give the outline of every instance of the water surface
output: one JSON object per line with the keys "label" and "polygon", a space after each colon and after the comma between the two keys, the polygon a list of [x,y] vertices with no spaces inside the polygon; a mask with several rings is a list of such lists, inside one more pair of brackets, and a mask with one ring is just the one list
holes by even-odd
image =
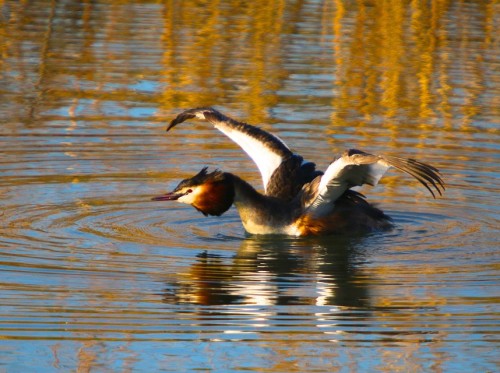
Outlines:
{"label": "water surface", "polygon": [[[449,1],[420,2],[258,1],[254,3],[189,1],[78,2],[70,1],[0,2],[0,205],[0,371],[256,371],[261,372],[356,371],[499,371],[499,282],[498,227],[500,84],[499,7],[495,1],[471,2]],[[314,238],[258,237],[245,234],[234,208],[220,218],[206,218],[188,206],[150,201],[205,166],[233,172],[260,188],[259,172],[242,151],[204,122],[190,121],[165,134],[166,123],[183,109],[212,104],[228,115],[258,125],[280,136],[291,148],[324,169],[335,156],[347,148],[418,158],[439,168],[448,186],[444,197],[434,200],[416,181],[390,171],[379,186],[362,191],[395,219],[395,230],[370,235]]]}

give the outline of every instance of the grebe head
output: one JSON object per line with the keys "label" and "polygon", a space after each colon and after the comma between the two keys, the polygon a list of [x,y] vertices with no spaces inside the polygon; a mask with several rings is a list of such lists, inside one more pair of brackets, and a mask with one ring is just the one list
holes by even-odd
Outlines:
{"label": "grebe head", "polygon": [[153,198],[156,201],[175,200],[182,203],[189,204],[205,215],[213,215],[220,216],[230,208],[234,200],[234,186],[229,174],[216,170],[210,173],[207,172],[207,166],[197,174],[190,178],[182,180],[176,188],[172,192]]}

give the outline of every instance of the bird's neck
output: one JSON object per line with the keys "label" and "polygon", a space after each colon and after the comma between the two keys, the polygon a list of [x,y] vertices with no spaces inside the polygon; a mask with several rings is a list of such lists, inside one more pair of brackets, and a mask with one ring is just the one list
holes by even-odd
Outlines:
{"label": "bird's neck", "polygon": [[235,192],[234,199],[234,203],[239,213],[242,222],[247,232],[257,234],[284,233],[283,229],[290,224],[292,217],[292,209],[290,205],[275,198],[266,196],[260,193],[249,184],[237,176],[231,174]]}

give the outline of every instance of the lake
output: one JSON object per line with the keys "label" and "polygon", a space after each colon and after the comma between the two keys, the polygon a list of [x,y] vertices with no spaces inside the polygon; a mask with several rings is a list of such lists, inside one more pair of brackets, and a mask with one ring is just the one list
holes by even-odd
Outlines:
{"label": "lake", "polygon": [[[500,6],[495,0],[477,1],[223,1],[6,1],[0,2],[0,372],[254,371],[259,372],[494,372],[499,370],[500,313],[499,196],[500,178]],[[230,116],[277,134],[295,151],[324,170],[333,159],[348,148],[418,159],[438,167],[447,186],[444,195],[435,199],[414,179],[391,169],[377,187],[363,187],[361,191],[395,220],[395,228],[389,232],[304,238],[246,235],[234,207],[222,217],[205,217],[187,204],[150,201],[206,167],[232,172],[261,189],[259,171],[242,150],[205,121],[191,120],[166,133],[166,125],[183,109],[210,105]]]}

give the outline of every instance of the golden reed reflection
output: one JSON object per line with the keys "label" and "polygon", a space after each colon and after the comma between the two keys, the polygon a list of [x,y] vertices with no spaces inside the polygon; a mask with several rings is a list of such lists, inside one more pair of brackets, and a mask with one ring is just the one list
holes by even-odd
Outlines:
{"label": "golden reed reflection", "polygon": [[[487,91],[487,85],[483,78],[484,73],[492,69],[491,61],[485,61],[485,50],[491,50],[491,20],[494,0],[476,5],[480,14],[472,16],[450,0],[416,1],[389,1],[368,3],[360,1],[346,11],[343,2],[335,1],[332,11],[332,32],[334,36],[332,47],[335,72],[334,91],[332,105],[334,112],[332,118],[333,124],[350,120],[353,110],[363,114],[368,121],[375,116],[383,116],[385,125],[397,136],[401,132],[403,119],[419,123],[422,139],[428,138],[427,131],[435,130],[436,120],[442,121],[448,128],[452,125],[451,117],[455,117],[455,124],[469,125],[472,118],[489,110],[492,116],[499,116],[493,102],[481,102],[479,96]],[[483,29],[473,27],[470,17],[474,17],[476,22],[481,22]],[[459,40],[453,40],[457,37],[449,32],[455,28],[459,30]],[[484,40],[481,46],[472,45],[478,38]],[[451,104],[463,96],[463,105]],[[465,91],[458,98],[457,87]],[[475,58],[469,52],[475,49]],[[456,60],[449,55],[460,56]],[[364,125],[350,122],[349,125]],[[462,82],[463,78],[472,84]],[[397,119],[404,112],[404,118]]]}
{"label": "golden reed reflection", "polygon": [[[200,2],[190,1],[183,2],[182,7],[176,7],[174,0],[164,3],[163,14],[164,25],[162,37],[163,49],[162,68],[164,88],[160,102],[161,107],[168,112],[173,108],[220,104],[230,102],[245,105],[249,120],[260,122],[265,121],[267,108],[277,102],[276,91],[282,82],[282,71],[275,68],[281,65],[281,49],[277,47],[283,34],[284,16],[283,18],[284,1],[263,1],[247,6],[234,2],[227,2],[223,6],[217,2],[206,1],[200,8]],[[193,8],[203,9],[202,14],[195,17],[187,17],[186,12]],[[179,33],[179,24],[182,24],[183,33]],[[260,10],[255,14],[255,8]]]}
{"label": "golden reed reflection", "polygon": [[[167,0],[154,6],[147,1],[130,4],[113,3],[105,13],[91,2],[81,2],[68,17],[74,21],[63,29],[54,20],[65,13],[55,1],[45,10],[47,18],[36,38],[27,26],[35,9],[27,3],[9,3],[8,22],[0,22],[0,34],[5,36],[0,48],[0,78],[9,91],[15,92],[15,84],[20,87],[24,98],[31,97],[30,114],[36,113],[39,101],[43,101],[44,109],[67,104],[68,98],[85,98],[94,102],[94,111],[108,101],[144,101],[159,104],[159,117],[175,109],[204,105],[229,105],[243,110],[248,121],[258,123],[269,120],[269,110],[278,104],[299,105],[300,96],[281,93],[295,73],[315,78],[316,71],[330,71],[333,78],[330,103],[312,92],[310,99],[332,107],[332,127],[347,124],[361,127],[369,123],[383,122],[396,138],[407,121],[420,124],[423,140],[439,121],[449,128],[461,125],[467,127],[477,115],[499,116],[498,97],[487,91],[487,82],[494,68],[495,58],[487,58],[488,51],[494,51],[496,41],[495,0],[472,4],[473,12],[451,0],[351,2],[334,0],[317,3],[258,0],[250,5],[235,1],[185,1]],[[161,72],[135,61],[136,49],[124,46],[132,41],[152,54],[160,54]],[[142,95],[128,86],[136,83],[138,78],[159,79],[162,86],[152,95]],[[329,59],[312,47],[321,43],[333,51]],[[28,56],[22,46],[27,40],[34,47]],[[109,84],[120,84],[125,88],[110,90]],[[34,58],[38,58],[37,71],[32,71]],[[68,32],[75,36],[71,41],[63,34]]]}

